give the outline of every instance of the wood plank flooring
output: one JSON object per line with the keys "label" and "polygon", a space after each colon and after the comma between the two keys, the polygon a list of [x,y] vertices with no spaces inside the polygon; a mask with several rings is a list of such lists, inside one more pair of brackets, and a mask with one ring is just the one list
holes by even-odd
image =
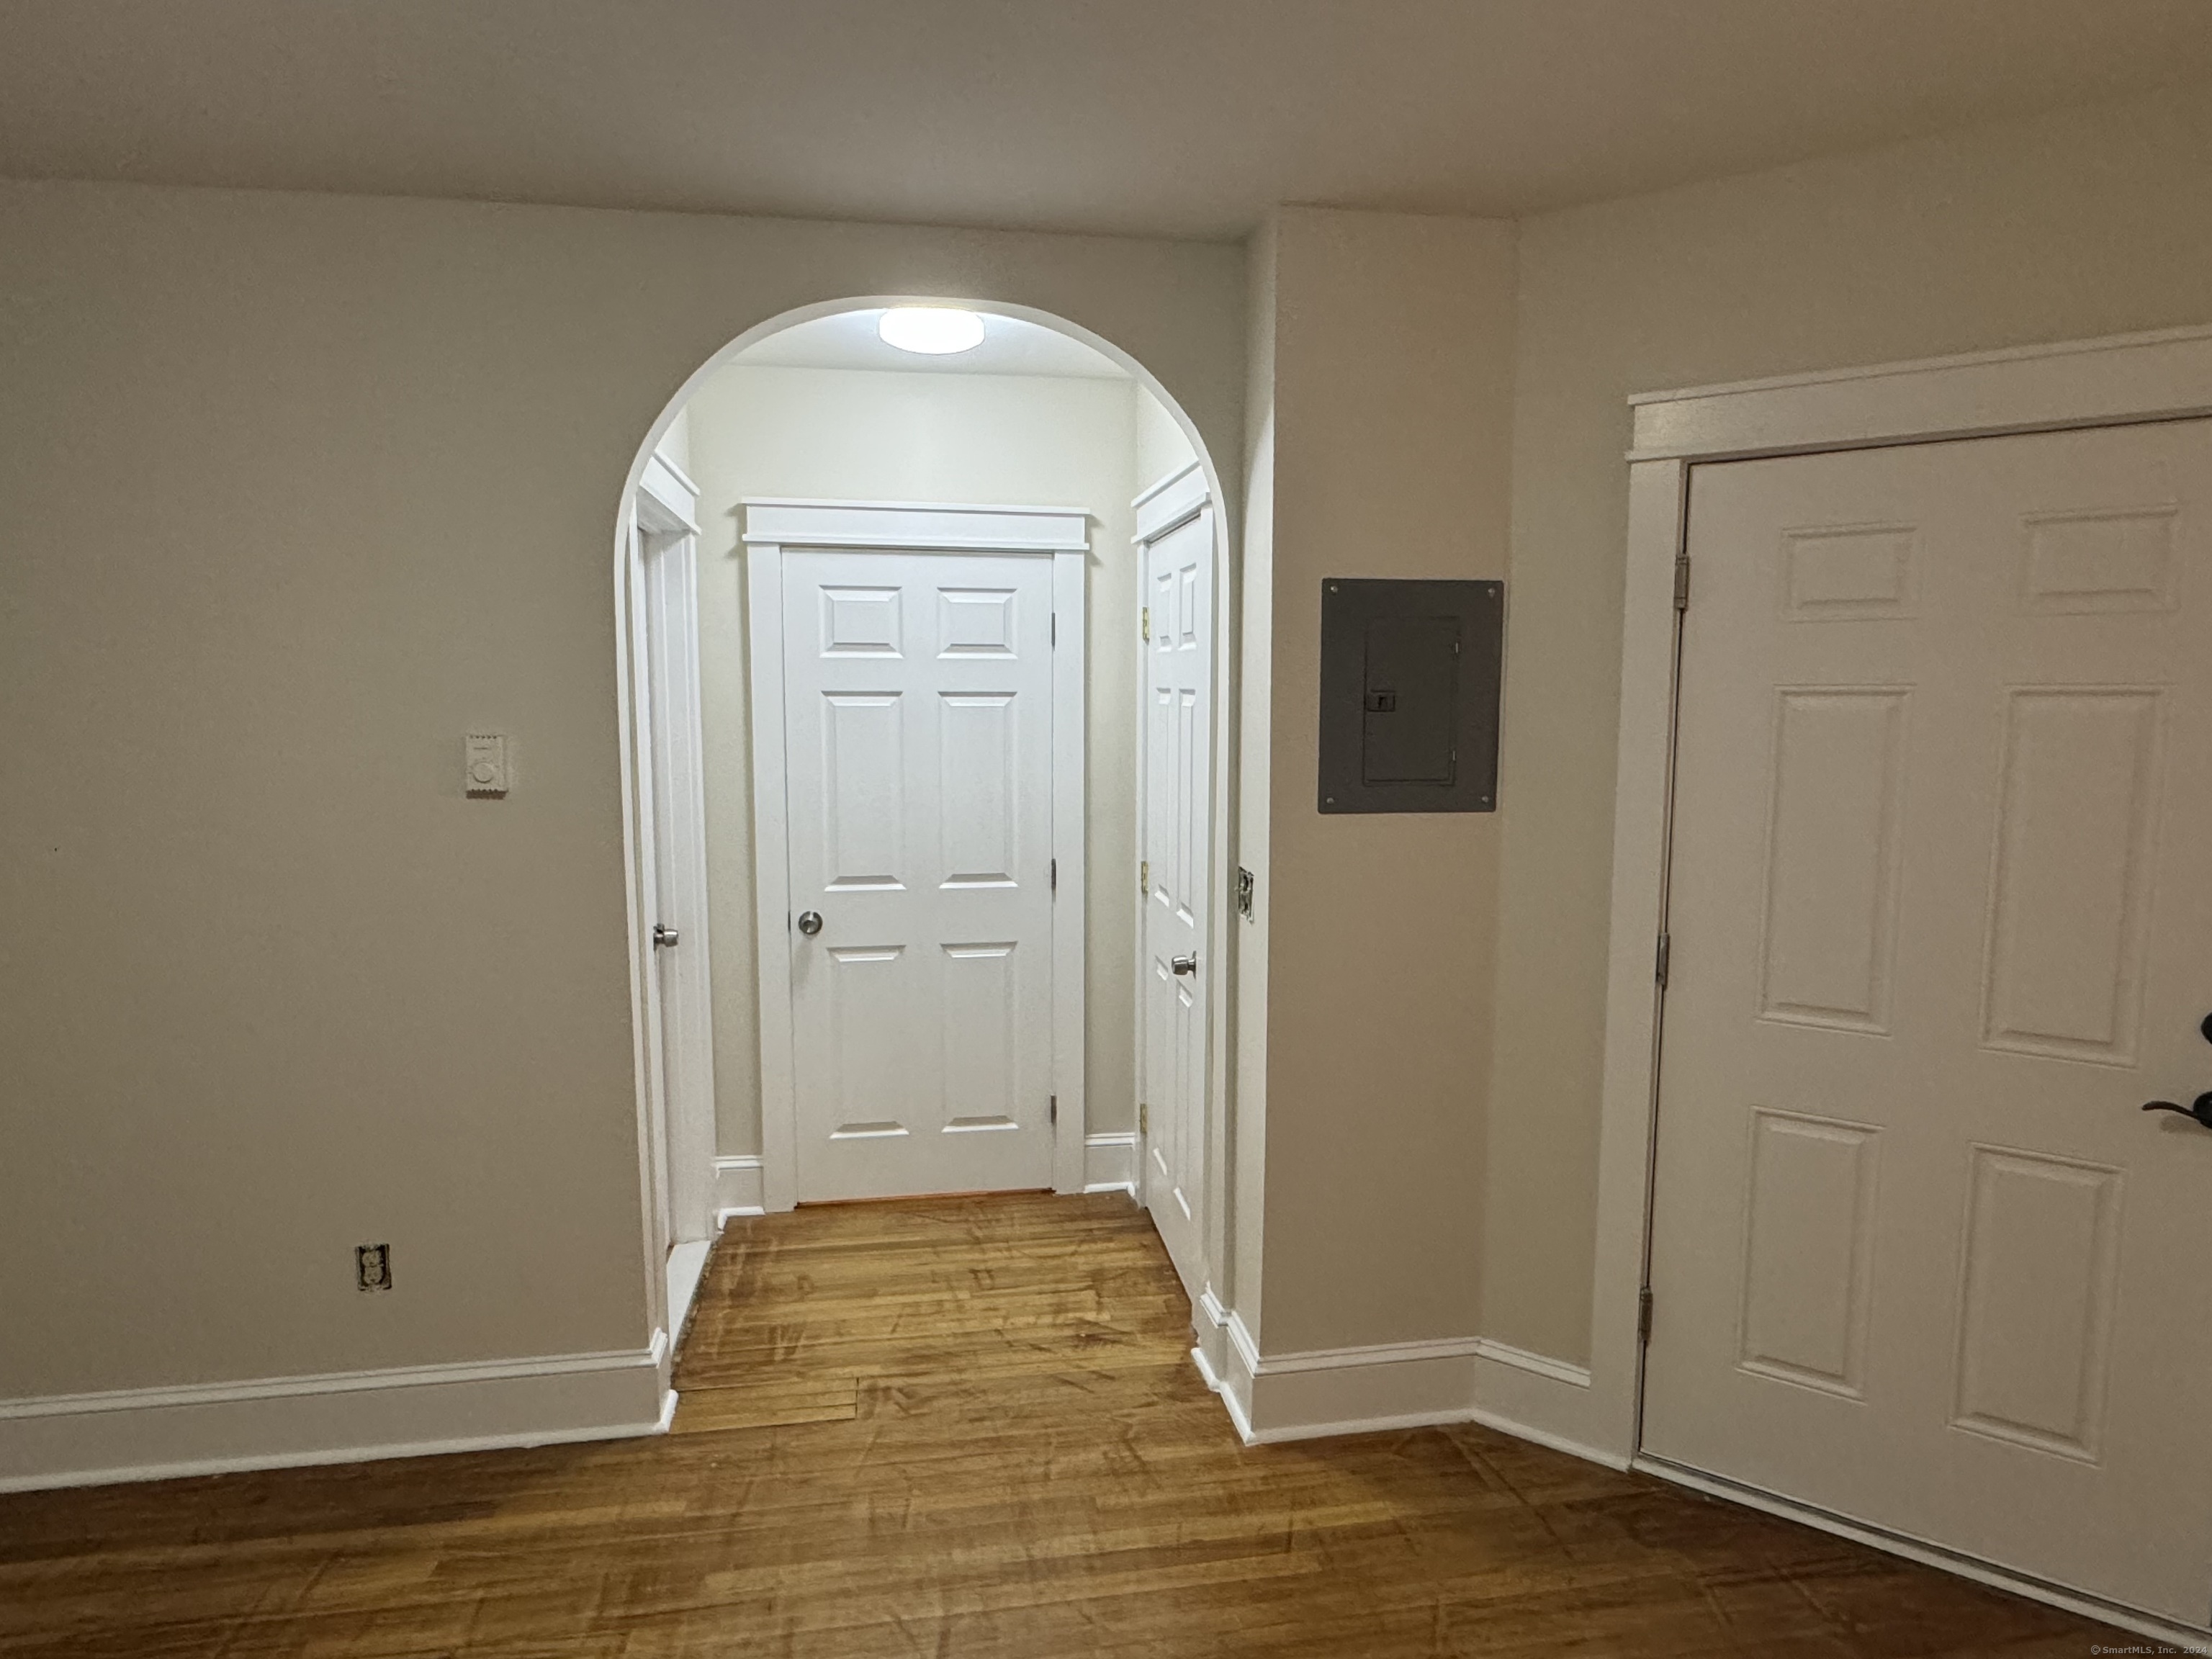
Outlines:
{"label": "wood plank flooring", "polygon": [[1188,1308],[1149,1223],[1125,1198],[1018,1196],[819,1208],[732,1224],[711,1262],[681,1358],[676,1432],[660,1438],[0,1498],[0,1653],[46,1659],[685,1659],[753,1655],[806,1659],[1061,1659],[1067,1656],[1405,1659],[1444,1656],[2078,1656],[2131,1638],[1779,1521],[1467,1426],[1244,1449],[1187,1358]]}

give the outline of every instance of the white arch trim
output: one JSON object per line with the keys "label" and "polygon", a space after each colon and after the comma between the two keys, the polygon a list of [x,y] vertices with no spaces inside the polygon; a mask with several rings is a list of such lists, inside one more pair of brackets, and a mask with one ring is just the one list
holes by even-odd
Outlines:
{"label": "white arch trim", "polygon": [[[1212,447],[1181,403],[1141,361],[1111,340],[1063,316],[1036,307],[951,295],[876,294],[841,296],[784,310],[746,328],[696,368],[665,404],[640,442],[623,483],[611,538],[616,609],[617,674],[633,1044],[645,1307],[656,1310],[664,1294],[664,1267],[655,1258],[650,1170],[651,1126],[642,939],[652,921],[643,915],[635,829],[639,769],[632,740],[625,510],[675,418],[711,375],[735,362],[748,347],[793,326],[831,315],[905,305],[952,306],[1034,324],[1070,337],[1105,356],[1152,394],[1175,421],[1196,455],[1215,509],[1215,685],[1209,893],[1215,939],[1231,939],[1235,868],[1232,842],[1237,769],[1238,686],[1235,656],[1242,599],[1236,548],[1240,502],[1227,492]],[[1218,1305],[1216,1285],[1226,1287],[1233,1139],[1227,1132],[1229,1048],[1235,980],[1234,951],[1224,951],[1229,971],[1212,975],[1208,1016],[1205,1193],[1210,1214],[1204,1231],[1206,1285],[1200,1304]],[[1219,1322],[1208,1320],[1200,1334],[1213,1330]]]}

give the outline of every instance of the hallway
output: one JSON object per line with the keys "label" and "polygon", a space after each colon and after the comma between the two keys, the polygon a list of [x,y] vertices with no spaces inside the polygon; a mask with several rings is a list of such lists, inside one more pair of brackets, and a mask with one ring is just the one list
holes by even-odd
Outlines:
{"label": "hallway", "polygon": [[709,1267],[679,1364],[676,1431],[662,1438],[0,1497],[0,1653],[48,1659],[306,1659],[306,1656],[619,1659],[713,1655],[1062,1659],[1062,1656],[1304,1656],[1376,1659],[1446,1655],[2071,1656],[2130,1638],[1844,1542],[1470,1426],[1243,1449],[1188,1360],[1186,1303],[1149,1220],[1121,1196],[1036,1194],[814,1208],[730,1224]]}

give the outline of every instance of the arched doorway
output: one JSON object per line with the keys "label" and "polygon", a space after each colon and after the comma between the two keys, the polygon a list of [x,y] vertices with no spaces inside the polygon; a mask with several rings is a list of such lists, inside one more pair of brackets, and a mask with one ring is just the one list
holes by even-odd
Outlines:
{"label": "arched doorway", "polygon": [[[1207,1236],[1224,1228],[1220,1079],[1226,1000],[1229,539],[1220,475],[1192,422],[1132,356],[1080,326],[1046,313],[951,299],[850,298],[790,311],[746,331],[691,376],[648,434],[632,467],[617,544],[646,1252],[657,1304],[672,1336],[708,1237],[731,1213],[896,1192],[1127,1186],[1151,1211],[1194,1302],[1207,1285]],[[822,703],[846,723],[840,754],[882,760],[892,708],[957,705],[968,730],[931,752],[948,789],[977,779],[959,744],[1000,745],[989,710],[1003,695],[1055,702],[1057,725],[1036,726],[1013,747],[1046,763],[1000,793],[1048,807],[1012,828],[1034,869],[933,868],[927,882],[824,854],[825,756],[842,741],[823,720],[793,710]],[[1044,490],[1058,506],[1041,513],[1006,457],[960,452],[994,441],[1010,454],[1050,423],[1002,398],[996,437],[915,397],[871,413],[862,382],[888,374],[909,388],[966,386],[966,404],[993,379],[1118,382],[1126,414],[1126,487],[1109,501],[1101,486]],[[969,625],[1030,605],[1024,632],[1050,643],[1029,690],[845,683],[859,659],[1008,659],[1012,635],[986,639]],[[951,310],[979,319],[976,352],[886,365],[881,319],[915,309]],[[828,644],[839,672],[793,700],[783,634],[838,611],[843,644]],[[884,634],[884,617],[963,600],[965,632],[931,652],[902,651]],[[888,915],[925,887],[967,915],[901,939]],[[968,1042],[884,1012],[924,1005],[970,1020]],[[1029,558],[1060,567],[1057,576],[1009,584],[980,577]],[[872,1004],[858,987],[908,969],[930,988],[910,986]],[[969,799],[951,817],[990,841],[989,815]],[[883,779],[845,779],[849,800],[884,804]],[[776,413],[762,379],[781,374],[799,402]],[[1028,923],[991,902],[1024,893],[1040,906]],[[1052,967],[1026,979],[1007,969],[1010,957]],[[903,802],[917,823],[948,802]],[[939,562],[890,579],[900,556]],[[814,801],[794,836],[791,802]]]}

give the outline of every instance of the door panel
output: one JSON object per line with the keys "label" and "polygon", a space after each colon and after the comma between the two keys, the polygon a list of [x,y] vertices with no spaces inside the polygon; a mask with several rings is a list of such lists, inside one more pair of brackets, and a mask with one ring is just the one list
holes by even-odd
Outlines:
{"label": "door panel", "polygon": [[1692,471],[1688,534],[1695,594],[1684,623],[1644,1442],[1650,1454],[2165,1616],[2203,1625],[2212,1595],[2212,1430],[2202,1398],[2212,1366],[2212,1131],[2140,1105],[2212,1088],[2212,1049],[2197,1028],[2211,1006],[2212,732],[2212,425],[2198,422],[1700,466]]}
{"label": "door panel", "polygon": [[820,915],[819,933],[793,932],[792,1005],[797,1110],[797,1196],[802,1200],[920,1193],[1041,1188],[1051,1185],[1051,560],[1048,557],[793,551],[784,556],[787,795],[793,916]]}
{"label": "door panel", "polygon": [[[1144,572],[1149,637],[1146,643],[1145,811],[1141,851],[1147,872],[1143,925],[1145,1075],[1141,1081],[1150,1129],[1139,1146],[1141,1192],[1191,1293],[1200,1291],[1203,1274],[1200,1225],[1205,1125],[1206,1025],[1202,989],[1214,968],[1206,940],[1212,660],[1212,517],[1209,507],[1144,546]],[[1196,963],[1193,971],[1175,972],[1176,959]]]}

